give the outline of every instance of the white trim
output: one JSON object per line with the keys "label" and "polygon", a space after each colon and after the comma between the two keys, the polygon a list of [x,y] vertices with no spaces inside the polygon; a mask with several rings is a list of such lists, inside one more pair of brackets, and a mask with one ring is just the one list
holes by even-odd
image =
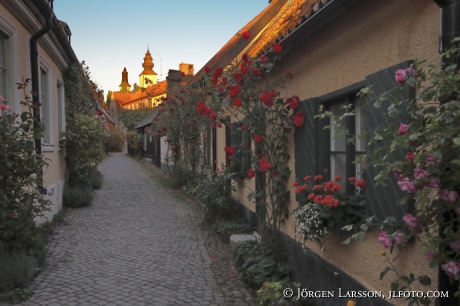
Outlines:
{"label": "white trim", "polygon": [[[65,106],[65,92],[64,81],[62,77],[60,75],[56,74],[56,83],[55,81],[56,89],[56,109],[57,117],[56,115],[57,121],[57,142],[60,143],[61,137],[60,139],[60,134],[61,132],[65,132],[66,128]],[[60,130],[59,129],[59,118],[61,118],[62,131]],[[58,90],[58,85],[59,85],[61,89],[61,93],[60,94]],[[61,101],[61,109],[59,109],[59,101]]]}
{"label": "white trim", "polygon": [[[54,117],[55,119],[54,112],[54,96],[52,95],[53,91],[52,84],[54,84],[51,78],[53,72],[50,65],[39,55],[38,64],[39,62],[39,78],[40,86],[39,84],[40,91],[42,87],[41,80],[41,69],[46,71],[47,84],[46,88],[47,92],[47,96],[48,102],[46,106],[41,100],[41,91],[40,94],[41,111],[42,113],[44,106],[46,111],[45,114],[47,114],[48,118],[45,117],[45,132],[44,132],[47,137],[42,138],[42,142],[44,142],[44,145],[54,145],[54,140],[55,122]],[[45,140],[48,136],[49,142],[45,142]]]}

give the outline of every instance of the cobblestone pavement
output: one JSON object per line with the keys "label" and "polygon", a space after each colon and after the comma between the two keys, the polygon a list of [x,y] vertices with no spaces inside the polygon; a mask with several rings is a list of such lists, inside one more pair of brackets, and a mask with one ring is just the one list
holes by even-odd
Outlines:
{"label": "cobblestone pavement", "polygon": [[56,306],[91,305],[124,305],[128,306],[157,305],[251,305],[252,294],[243,287],[231,259],[229,246],[223,244],[202,220],[193,201],[187,200],[181,191],[169,190],[157,181],[161,171],[153,169],[146,163],[141,164],[122,153],[111,153],[99,167],[105,178],[103,187],[95,193],[95,199],[92,206],[67,211],[64,225],[58,226],[50,242],[50,254],[44,271],[34,280],[33,287],[35,294],[29,301],[22,303],[23,306],[42,305]]}

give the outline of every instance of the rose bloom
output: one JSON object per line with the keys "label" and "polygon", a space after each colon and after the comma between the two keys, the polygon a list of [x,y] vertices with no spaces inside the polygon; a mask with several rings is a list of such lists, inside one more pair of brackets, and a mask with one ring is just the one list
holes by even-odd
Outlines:
{"label": "rose bloom", "polygon": [[255,174],[254,170],[250,169],[247,174],[248,178],[250,178],[250,179],[254,177],[255,175]]}
{"label": "rose bloom", "polygon": [[400,124],[399,130],[399,134],[402,135],[406,134],[408,131],[409,125],[407,124]]}
{"label": "rose bloom", "polygon": [[456,252],[459,253],[460,251],[460,243],[456,241],[451,241],[449,244],[450,248]]}
{"label": "rose bloom", "polygon": [[257,143],[261,143],[263,139],[264,138],[260,135],[255,135],[254,137],[254,141]]}
{"label": "rose bloom", "polygon": [[406,191],[410,193],[414,193],[416,190],[415,186],[414,186],[413,182],[410,181],[409,178],[400,176],[398,179],[398,184],[401,190]]}
{"label": "rose bloom", "polygon": [[418,234],[422,232],[421,218],[417,218],[411,214],[407,214],[402,218],[408,227],[413,231]]}
{"label": "rose bloom", "polygon": [[430,178],[430,179],[426,184],[428,187],[436,189],[440,189],[442,186],[441,182],[439,178]]}
{"label": "rose bloom", "polygon": [[441,190],[438,193],[439,198],[449,202],[454,202],[457,200],[458,196],[458,192],[456,191],[449,191],[445,189]]}
{"label": "rose bloom", "polygon": [[302,112],[298,111],[291,119],[292,120],[294,125],[298,127],[299,127],[303,126],[304,122],[304,116]]}
{"label": "rose bloom", "polygon": [[268,59],[268,57],[264,55],[261,57],[260,58],[260,63],[262,64],[266,64]]}
{"label": "rose bloom", "polygon": [[442,268],[448,276],[452,277],[456,277],[459,275],[460,271],[460,264],[458,263],[452,262],[448,262],[440,267],[442,267]]}
{"label": "rose bloom", "polygon": [[406,74],[406,70],[404,69],[399,69],[401,70],[397,70],[395,74],[395,79],[396,83],[400,85],[404,83],[406,80],[407,79]]}
{"label": "rose bloom", "polygon": [[282,50],[282,46],[279,44],[275,44],[273,48],[274,52],[277,53],[281,52]]}
{"label": "rose bloom", "polygon": [[406,159],[407,161],[412,162],[415,158],[416,157],[415,153],[411,152],[409,152],[408,154],[407,152]]}
{"label": "rose bloom", "polygon": [[206,73],[209,73],[210,72],[210,68],[206,66],[205,68],[204,68]]}
{"label": "rose bloom", "polygon": [[270,168],[271,167],[271,163],[265,158],[261,158],[258,163],[260,167],[260,172],[263,173],[267,172]]}
{"label": "rose bloom", "polygon": [[299,97],[294,95],[295,96],[293,96],[289,98],[287,98],[285,103],[289,104],[289,106],[291,109],[295,109],[297,108],[300,101]]}
{"label": "rose bloom", "polygon": [[237,107],[240,107],[242,104],[242,99],[240,98],[235,98],[233,101],[233,105]]}
{"label": "rose bloom", "polygon": [[240,126],[241,130],[248,130],[248,126],[243,124],[243,125]]}
{"label": "rose bloom", "polygon": [[438,159],[431,156],[433,155],[429,154],[427,156],[426,166],[432,166],[439,167],[439,166],[441,162],[442,161]]}
{"label": "rose bloom", "polygon": [[391,247],[392,243],[391,239],[390,239],[385,231],[382,231],[379,233],[378,240],[382,245],[382,246],[386,248]]}
{"label": "rose bloom", "polygon": [[250,35],[250,34],[248,31],[244,31],[242,34],[242,38],[245,39],[249,39]]}
{"label": "rose bloom", "polygon": [[420,168],[416,168],[414,171],[414,175],[415,179],[425,178],[423,179],[427,180],[428,179],[428,175],[426,171]]}
{"label": "rose bloom", "polygon": [[397,244],[402,245],[404,242],[405,236],[403,232],[398,232],[395,236],[395,240]]}

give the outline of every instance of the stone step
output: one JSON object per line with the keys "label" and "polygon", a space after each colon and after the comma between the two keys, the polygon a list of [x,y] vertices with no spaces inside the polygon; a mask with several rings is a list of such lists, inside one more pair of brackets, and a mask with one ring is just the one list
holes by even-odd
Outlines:
{"label": "stone step", "polygon": [[231,247],[235,247],[239,242],[246,241],[259,241],[260,239],[259,233],[255,232],[252,234],[235,234],[230,236],[230,245]]}

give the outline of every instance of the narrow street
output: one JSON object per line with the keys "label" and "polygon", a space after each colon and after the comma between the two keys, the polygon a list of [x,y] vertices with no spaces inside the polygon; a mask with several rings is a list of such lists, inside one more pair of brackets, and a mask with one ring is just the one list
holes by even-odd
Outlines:
{"label": "narrow street", "polygon": [[65,217],[65,224],[57,227],[50,242],[50,252],[45,269],[35,280],[32,287],[35,292],[34,296],[22,305],[70,306],[75,305],[124,305],[128,306],[157,305],[250,305],[251,296],[239,280],[231,259],[230,248],[222,243],[202,222],[200,216],[188,201],[181,199],[180,192],[165,188],[151,176],[153,170],[122,153],[110,153],[99,167],[104,177],[104,186],[95,193],[94,203],[90,207],[68,210]]}

